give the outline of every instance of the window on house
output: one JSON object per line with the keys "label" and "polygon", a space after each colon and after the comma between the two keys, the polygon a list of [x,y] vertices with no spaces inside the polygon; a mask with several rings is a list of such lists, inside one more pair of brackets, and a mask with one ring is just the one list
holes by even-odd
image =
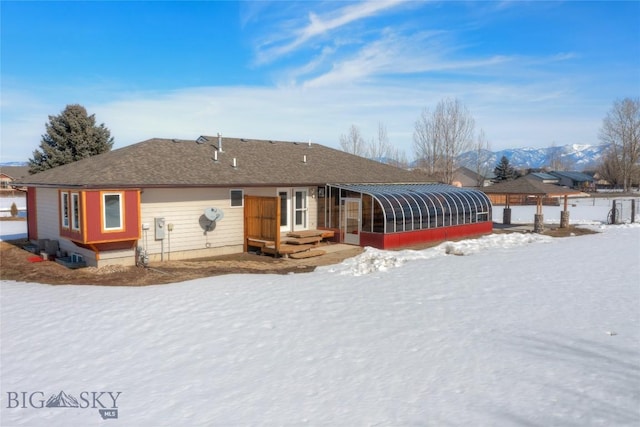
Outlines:
{"label": "window on house", "polygon": [[230,190],[231,207],[242,207],[243,205],[243,190]]}
{"label": "window on house", "polygon": [[62,227],[67,228],[69,228],[69,193],[65,192],[61,192],[63,193],[60,193],[61,199],[61,223]]}
{"label": "window on house", "polygon": [[80,204],[79,193],[71,193],[71,227],[73,230],[80,231]]}
{"label": "window on house", "polygon": [[103,228],[106,230],[113,230],[122,229],[123,220],[122,219],[123,216],[122,211],[122,193],[105,193],[102,195],[103,221]]}
{"label": "window on house", "polygon": [[295,190],[294,210],[295,212],[295,226],[305,228],[307,227],[307,190]]}

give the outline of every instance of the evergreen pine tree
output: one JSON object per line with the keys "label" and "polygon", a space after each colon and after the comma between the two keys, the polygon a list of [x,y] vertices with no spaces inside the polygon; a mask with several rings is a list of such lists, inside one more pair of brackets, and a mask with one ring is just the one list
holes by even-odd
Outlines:
{"label": "evergreen pine tree", "polygon": [[507,180],[512,180],[517,177],[517,173],[513,167],[509,164],[509,160],[503,155],[498,165],[494,168],[495,181],[499,182]]}
{"label": "evergreen pine tree", "polygon": [[113,143],[113,139],[104,124],[96,125],[95,115],[88,115],[86,109],[79,104],[67,105],[60,115],[54,116],[49,115],[49,122],[46,126],[46,133],[42,137],[39,149],[33,152],[33,158],[29,160],[29,170],[31,174],[39,172],[111,150]]}

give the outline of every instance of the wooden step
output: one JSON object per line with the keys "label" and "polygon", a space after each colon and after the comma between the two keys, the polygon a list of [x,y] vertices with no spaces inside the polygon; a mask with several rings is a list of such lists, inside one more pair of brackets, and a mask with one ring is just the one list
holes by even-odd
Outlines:
{"label": "wooden step", "polygon": [[314,237],[318,237],[322,235],[322,231],[320,230],[305,230],[301,231],[298,231],[286,233],[288,237],[301,238]]}
{"label": "wooden step", "polygon": [[322,233],[321,236],[323,239],[328,238],[333,238],[335,234],[336,233],[332,230],[318,230]]}
{"label": "wooden step", "polygon": [[319,256],[324,255],[326,252],[323,250],[319,250],[313,249],[315,250],[311,250],[304,252],[294,253],[290,254],[290,257],[294,259],[302,259]]}
{"label": "wooden step", "polygon": [[249,246],[263,248],[266,246],[274,246],[276,242],[265,240],[251,238],[247,238],[247,245]]}
{"label": "wooden step", "polygon": [[311,237],[303,237],[291,239],[287,239],[284,243],[289,244],[299,245],[306,244],[315,244],[319,243],[322,239],[322,237],[320,236],[313,236]]}
{"label": "wooden step", "polygon": [[279,250],[276,251],[275,246],[264,246],[262,249],[263,252],[275,255],[287,255],[295,253],[307,251],[315,247],[309,244],[305,245],[295,245],[281,244]]}

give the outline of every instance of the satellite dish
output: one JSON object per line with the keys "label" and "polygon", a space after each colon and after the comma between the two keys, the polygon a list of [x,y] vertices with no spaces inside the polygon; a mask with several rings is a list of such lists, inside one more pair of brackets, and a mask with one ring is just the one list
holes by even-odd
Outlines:
{"label": "satellite dish", "polygon": [[219,208],[212,207],[210,208],[206,208],[204,212],[204,216],[210,221],[213,222],[220,221],[224,216],[224,212]]}

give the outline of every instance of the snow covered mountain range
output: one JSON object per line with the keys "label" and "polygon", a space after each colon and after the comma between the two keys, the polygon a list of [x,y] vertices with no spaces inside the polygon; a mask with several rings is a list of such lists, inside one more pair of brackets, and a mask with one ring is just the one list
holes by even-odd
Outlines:
{"label": "snow covered mountain range", "polygon": [[28,162],[2,162],[1,164],[0,162],[0,166],[28,166]]}
{"label": "snow covered mountain range", "polygon": [[[485,151],[481,154],[487,166],[492,167],[496,165],[504,155],[509,161],[510,165],[518,169],[550,167],[555,163],[562,165],[564,170],[573,170],[582,171],[595,168],[608,147],[607,145],[584,145],[572,144],[574,145],[556,146],[541,148],[528,148],[506,149],[494,152]],[[478,154],[476,151],[470,151],[458,156],[459,164],[473,170],[476,168],[476,161]]]}

